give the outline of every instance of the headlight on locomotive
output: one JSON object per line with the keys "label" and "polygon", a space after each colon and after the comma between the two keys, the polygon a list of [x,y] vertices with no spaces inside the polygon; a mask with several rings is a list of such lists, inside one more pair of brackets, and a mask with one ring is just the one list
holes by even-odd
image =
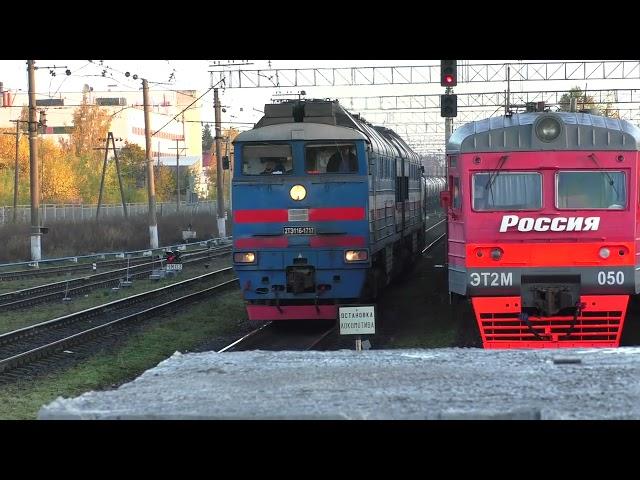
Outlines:
{"label": "headlight on locomotive", "polygon": [[255,263],[257,256],[254,252],[237,252],[239,253],[234,253],[234,258],[233,256],[234,263]]}
{"label": "headlight on locomotive", "polygon": [[368,250],[347,250],[344,257],[346,263],[368,261]]}
{"label": "headlight on locomotive", "polygon": [[536,135],[541,141],[546,142],[551,142],[555,140],[560,135],[561,131],[561,125],[559,121],[555,118],[551,116],[546,116],[538,119],[535,125],[535,131]]}
{"label": "headlight on locomotive", "polygon": [[306,190],[304,186],[300,185],[294,185],[290,190],[290,197],[295,201],[299,201],[303,200],[306,196]]}

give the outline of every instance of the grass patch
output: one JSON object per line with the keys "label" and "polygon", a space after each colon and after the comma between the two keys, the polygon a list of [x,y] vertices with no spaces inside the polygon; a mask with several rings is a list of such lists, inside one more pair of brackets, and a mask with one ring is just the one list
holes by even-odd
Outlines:
{"label": "grass patch", "polygon": [[67,370],[50,374],[45,377],[22,381],[0,387],[0,419],[35,419],[40,407],[60,396],[67,398],[77,396],[87,391],[108,389],[135,378],[147,369],[151,368],[177,351],[193,351],[206,341],[219,337],[237,334],[248,328],[243,300],[238,290],[231,290],[191,306],[187,312],[168,315],[161,320],[145,326],[137,332],[126,338],[114,349],[96,354],[80,364]]}

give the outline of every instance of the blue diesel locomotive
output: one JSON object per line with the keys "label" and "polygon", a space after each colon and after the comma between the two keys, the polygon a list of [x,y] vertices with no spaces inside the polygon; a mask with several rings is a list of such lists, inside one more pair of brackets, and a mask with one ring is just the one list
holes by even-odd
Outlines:
{"label": "blue diesel locomotive", "polygon": [[251,129],[236,136],[233,180],[233,260],[251,320],[336,319],[339,305],[373,300],[394,275],[419,254],[424,243],[425,204],[436,205],[438,192],[444,188],[444,178],[439,188],[428,189],[419,157],[393,130],[374,126],[343,108],[337,101],[317,100],[297,100],[265,105],[264,117]]}

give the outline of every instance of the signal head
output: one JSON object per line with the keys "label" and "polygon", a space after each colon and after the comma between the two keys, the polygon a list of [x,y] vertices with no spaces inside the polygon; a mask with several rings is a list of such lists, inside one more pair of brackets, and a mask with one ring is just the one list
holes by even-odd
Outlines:
{"label": "signal head", "polygon": [[452,87],[457,85],[457,60],[441,60],[441,86]]}

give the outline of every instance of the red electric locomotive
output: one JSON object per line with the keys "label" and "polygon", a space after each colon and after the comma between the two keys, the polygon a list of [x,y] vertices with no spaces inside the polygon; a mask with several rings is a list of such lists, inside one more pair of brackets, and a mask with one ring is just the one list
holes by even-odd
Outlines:
{"label": "red electric locomotive", "polygon": [[541,111],[494,117],[465,124],[453,133],[447,144],[448,190],[440,194],[448,212],[448,257],[449,291],[453,298],[470,297],[484,348],[618,347],[620,343],[629,297],[640,290],[638,271],[639,233],[638,154],[640,147],[640,129],[626,121],[586,113]]}

